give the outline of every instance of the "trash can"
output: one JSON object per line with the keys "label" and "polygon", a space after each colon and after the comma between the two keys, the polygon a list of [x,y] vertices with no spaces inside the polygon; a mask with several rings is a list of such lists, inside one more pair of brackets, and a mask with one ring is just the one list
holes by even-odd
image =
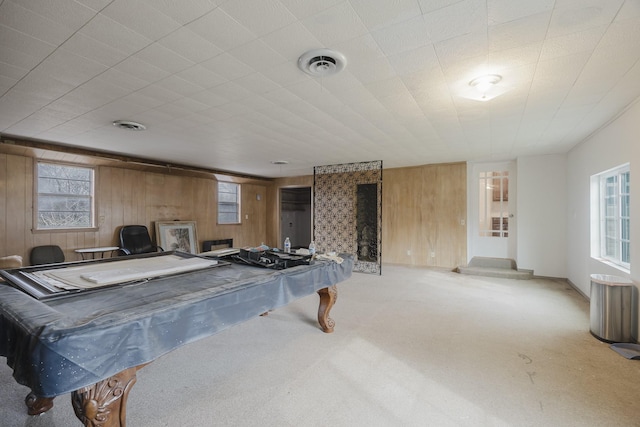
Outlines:
{"label": "trash can", "polygon": [[637,336],[633,313],[634,297],[632,280],[617,276],[598,274],[591,274],[590,303],[590,332],[597,338],[608,343],[619,342],[634,342]]}

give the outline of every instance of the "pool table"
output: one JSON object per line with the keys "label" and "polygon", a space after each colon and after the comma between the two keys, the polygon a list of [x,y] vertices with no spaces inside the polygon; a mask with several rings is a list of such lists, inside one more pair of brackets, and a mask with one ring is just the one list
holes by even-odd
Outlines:
{"label": "pool table", "polygon": [[[335,324],[328,314],[337,297],[336,284],[350,277],[353,266],[353,256],[342,254],[343,263],[326,260],[281,270],[275,270],[231,263],[226,265],[173,275],[87,292],[72,293],[59,298],[36,298],[6,282],[0,282],[0,355],[6,358],[16,381],[32,389],[25,401],[30,414],[41,414],[52,407],[55,396],[71,392],[74,412],[85,426],[124,426],[126,422],[126,402],[128,394],[136,379],[136,371],[166,353],[314,293],[320,296],[318,319],[323,332],[332,332]],[[90,260],[82,263],[102,262],[107,260]],[[79,263],[69,263],[69,268]]]}

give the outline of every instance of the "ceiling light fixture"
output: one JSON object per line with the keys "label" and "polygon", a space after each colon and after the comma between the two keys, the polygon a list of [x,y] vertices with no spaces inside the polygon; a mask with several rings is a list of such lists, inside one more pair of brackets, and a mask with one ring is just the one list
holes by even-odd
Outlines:
{"label": "ceiling light fixture", "polygon": [[487,99],[487,93],[498,83],[502,80],[502,76],[495,74],[488,74],[473,79],[469,82],[469,86],[473,87],[482,94],[481,99]]}
{"label": "ceiling light fixture", "polygon": [[336,74],[345,68],[346,64],[346,58],[341,53],[327,49],[316,49],[307,52],[298,58],[298,67],[304,72],[315,77],[324,77]]}
{"label": "ceiling light fixture", "polygon": [[117,120],[112,123],[112,124],[117,127],[121,129],[133,131],[141,131],[146,130],[146,126],[142,124],[136,122],[130,121],[121,120]]}
{"label": "ceiling light fixture", "polygon": [[275,160],[270,162],[273,164],[276,165],[284,165],[289,163],[288,161],[284,160]]}

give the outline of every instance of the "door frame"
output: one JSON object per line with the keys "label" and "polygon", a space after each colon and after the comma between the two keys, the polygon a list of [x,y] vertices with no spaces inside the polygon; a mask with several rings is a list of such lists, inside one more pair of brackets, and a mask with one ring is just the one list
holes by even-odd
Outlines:
{"label": "door frame", "polygon": [[[467,162],[467,207],[468,217],[467,240],[467,263],[475,256],[505,258],[517,260],[517,214],[516,210],[517,204],[517,164],[515,160],[499,162]],[[508,237],[483,237],[479,235],[479,185],[478,181],[480,172],[487,172],[490,171],[509,171],[507,210],[509,219],[508,232]]]}
{"label": "door frame", "polygon": [[278,240],[277,247],[282,247],[284,240],[287,236],[283,235],[282,223],[283,209],[283,205],[282,190],[304,188],[308,188],[310,193],[310,222],[309,226],[311,237],[311,239],[314,239],[314,231],[313,227],[314,223],[314,199],[313,186],[307,185],[288,185],[278,187],[277,197],[278,201],[277,208],[277,236]]}

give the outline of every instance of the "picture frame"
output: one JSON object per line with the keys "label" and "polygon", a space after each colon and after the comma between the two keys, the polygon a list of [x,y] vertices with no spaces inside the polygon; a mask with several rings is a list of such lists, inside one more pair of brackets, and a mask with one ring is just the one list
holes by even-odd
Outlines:
{"label": "picture frame", "polygon": [[161,221],[155,223],[157,244],[166,251],[179,251],[194,254],[198,254],[198,241],[195,221]]}

